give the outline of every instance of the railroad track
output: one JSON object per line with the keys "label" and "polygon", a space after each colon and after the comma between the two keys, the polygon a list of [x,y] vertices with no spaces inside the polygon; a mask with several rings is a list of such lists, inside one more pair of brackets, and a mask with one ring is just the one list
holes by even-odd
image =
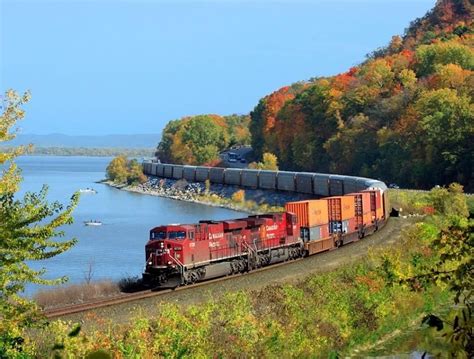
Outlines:
{"label": "railroad track", "polygon": [[[109,298],[90,302],[55,308],[44,310],[43,313],[47,318],[52,319],[93,310],[136,301],[153,297],[158,297],[173,292],[185,291],[219,282],[226,281],[249,274],[250,275],[260,272],[274,269],[292,262],[296,262],[308,260],[312,260],[313,256],[304,258],[300,258],[284,262],[277,263],[272,265],[260,268],[247,273],[241,273],[213,279],[191,285],[181,286],[174,289],[163,289],[155,291],[150,290],[146,290],[134,293],[127,294],[123,294]],[[390,229],[384,228],[383,233],[384,238],[391,235],[395,229],[394,228]],[[365,239],[347,244],[343,247],[356,246],[360,243],[364,242],[368,239]],[[369,238],[373,238],[371,237],[377,234],[372,234]],[[383,232],[378,232],[380,236]]]}
{"label": "railroad track", "polygon": [[47,318],[52,319],[73,314],[84,312],[97,309],[116,305],[140,300],[152,297],[156,297],[175,291],[191,290],[194,288],[208,285],[214,283],[229,280],[243,275],[256,273],[275,268],[280,266],[285,265],[289,262],[304,260],[306,258],[299,258],[285,262],[277,263],[272,265],[256,269],[247,273],[240,273],[208,280],[191,285],[180,286],[175,288],[170,288],[158,290],[146,290],[128,294],[123,294],[109,298],[90,302],[43,310],[43,313]]}

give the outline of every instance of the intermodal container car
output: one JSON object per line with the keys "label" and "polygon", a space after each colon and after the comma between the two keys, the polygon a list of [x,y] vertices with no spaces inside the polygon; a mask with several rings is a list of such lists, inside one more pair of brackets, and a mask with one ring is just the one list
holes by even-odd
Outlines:
{"label": "intermodal container car", "polygon": [[354,198],[350,196],[337,196],[335,197],[329,197],[325,199],[328,203],[328,207],[329,219],[331,221],[342,221],[347,220],[355,216],[355,209]]}
{"label": "intermodal container car", "polygon": [[321,225],[312,227],[301,227],[300,232],[301,230],[301,238],[304,242],[321,240],[329,237],[330,236],[329,229],[329,225],[327,224],[323,224],[325,225]]}
{"label": "intermodal container car", "polygon": [[285,204],[286,211],[291,212],[296,214],[301,227],[312,227],[321,225],[329,223],[328,210],[328,202],[325,200],[307,200],[305,201],[289,202]]}
{"label": "intermodal container car", "polygon": [[380,190],[376,189],[377,190],[365,190],[361,192],[365,192],[370,193],[371,199],[371,209],[373,221],[379,221],[384,219],[383,201],[382,197],[382,193]]}
{"label": "intermodal container car", "polygon": [[370,193],[366,192],[359,193],[353,193],[346,195],[354,197],[355,211],[355,216],[358,226],[367,226],[371,225],[372,221],[371,201],[371,197]]}

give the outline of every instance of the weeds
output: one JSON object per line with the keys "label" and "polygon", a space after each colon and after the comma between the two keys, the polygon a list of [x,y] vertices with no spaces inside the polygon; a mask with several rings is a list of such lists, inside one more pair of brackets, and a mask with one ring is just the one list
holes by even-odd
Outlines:
{"label": "weeds", "polygon": [[120,293],[119,286],[115,282],[108,280],[103,281],[69,285],[46,290],[41,290],[36,293],[33,298],[34,300],[41,308],[46,309],[61,306],[69,305],[91,301],[95,299],[103,298],[116,295]]}

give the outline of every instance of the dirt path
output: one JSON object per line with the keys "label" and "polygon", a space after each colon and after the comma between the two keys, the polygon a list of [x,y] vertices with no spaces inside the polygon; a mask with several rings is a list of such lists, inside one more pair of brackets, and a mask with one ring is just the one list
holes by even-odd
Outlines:
{"label": "dirt path", "polygon": [[[416,221],[411,219],[392,218],[382,230],[360,241],[345,246],[336,250],[319,254],[275,268],[270,267],[266,270],[237,277],[230,277],[226,280],[180,291],[167,293],[157,297],[143,299],[138,301],[94,310],[95,314],[102,318],[112,319],[116,323],[125,323],[131,319],[139,313],[145,316],[152,316],[156,311],[156,305],[161,302],[170,302],[185,305],[195,304],[207,300],[212,300],[229,291],[248,290],[255,290],[276,283],[290,283],[301,279],[311,274],[328,271],[359,260],[368,253],[369,248],[376,247],[390,246],[399,240],[402,229]],[[61,318],[63,319],[83,322],[87,330],[89,322],[87,318],[89,314],[81,313]]]}

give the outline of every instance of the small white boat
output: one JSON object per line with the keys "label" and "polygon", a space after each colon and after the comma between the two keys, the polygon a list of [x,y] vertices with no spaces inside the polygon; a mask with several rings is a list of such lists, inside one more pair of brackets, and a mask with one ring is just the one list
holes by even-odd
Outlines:
{"label": "small white boat", "polygon": [[87,188],[85,189],[79,189],[80,194],[81,193],[92,194],[96,194],[98,193],[95,189],[91,188]]}
{"label": "small white boat", "polygon": [[95,220],[92,220],[88,221],[84,221],[84,225],[89,226],[101,226],[103,223],[100,221]]}

